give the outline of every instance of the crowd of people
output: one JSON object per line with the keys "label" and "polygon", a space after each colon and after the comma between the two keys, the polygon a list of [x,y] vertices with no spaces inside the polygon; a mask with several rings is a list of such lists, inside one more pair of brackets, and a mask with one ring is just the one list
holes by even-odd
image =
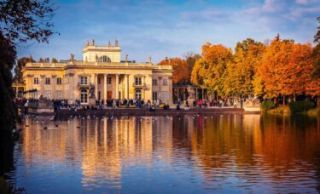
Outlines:
{"label": "crowd of people", "polygon": [[[49,100],[45,98],[35,99],[27,99],[16,99],[17,106],[26,109],[39,106],[39,102],[46,105],[50,104],[49,106],[53,107],[55,111],[61,110],[65,109],[74,111],[87,109],[92,110],[100,110],[108,108],[114,108],[112,109],[123,108],[136,108],[140,109],[142,108],[147,109],[151,111],[158,109],[170,109],[169,104],[164,103],[159,100],[151,102],[149,99],[148,101],[137,99],[109,99],[106,101],[95,101],[94,105],[86,105],[82,104],[78,99],[73,103],[69,103],[68,100]],[[243,102],[234,100],[233,101],[229,100],[218,99],[220,100],[211,100],[211,101],[203,99],[191,101],[186,100],[182,101],[179,100],[173,105],[170,107],[178,110],[182,109],[199,108],[222,107],[242,107]]]}

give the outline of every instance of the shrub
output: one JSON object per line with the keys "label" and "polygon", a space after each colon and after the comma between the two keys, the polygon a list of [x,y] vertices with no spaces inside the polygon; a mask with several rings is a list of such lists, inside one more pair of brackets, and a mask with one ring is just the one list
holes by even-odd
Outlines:
{"label": "shrub", "polygon": [[289,103],[289,107],[292,113],[299,113],[307,111],[313,108],[316,105],[313,102],[309,101],[295,101],[297,102],[293,102]]}
{"label": "shrub", "polygon": [[275,108],[273,108],[267,111],[269,114],[280,115],[285,115],[283,116],[290,115],[291,113],[290,108],[287,106],[282,106],[284,105],[280,106]]}
{"label": "shrub", "polygon": [[261,104],[261,109],[267,111],[265,110],[269,110],[275,107],[275,105],[273,101],[263,101]]}

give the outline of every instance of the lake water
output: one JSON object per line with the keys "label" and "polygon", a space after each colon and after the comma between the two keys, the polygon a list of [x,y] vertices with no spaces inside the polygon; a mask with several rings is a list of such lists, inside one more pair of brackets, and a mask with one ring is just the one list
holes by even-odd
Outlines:
{"label": "lake water", "polygon": [[290,118],[282,117],[268,117],[257,115],[226,115],[209,116],[159,117],[81,118],[72,118],[62,121],[52,121],[44,118],[40,119],[28,118],[24,121],[24,127],[21,140],[15,147],[14,155],[15,161],[13,171],[8,174],[10,182],[27,193],[37,194],[90,193],[227,193],[316,193],[320,192],[320,123],[319,119],[303,117]]}

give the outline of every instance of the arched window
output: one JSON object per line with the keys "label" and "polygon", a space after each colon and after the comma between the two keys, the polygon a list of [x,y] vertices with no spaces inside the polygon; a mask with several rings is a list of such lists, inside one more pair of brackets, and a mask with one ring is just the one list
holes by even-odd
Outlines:
{"label": "arched window", "polygon": [[100,62],[111,62],[111,59],[107,56],[101,56],[99,59]]}
{"label": "arched window", "polygon": [[81,91],[80,98],[80,102],[83,103],[87,103],[88,101],[88,94],[86,89],[82,89]]}

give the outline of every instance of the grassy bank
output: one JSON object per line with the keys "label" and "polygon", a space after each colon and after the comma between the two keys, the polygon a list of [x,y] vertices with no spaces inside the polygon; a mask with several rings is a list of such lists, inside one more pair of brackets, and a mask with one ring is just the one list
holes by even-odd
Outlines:
{"label": "grassy bank", "polygon": [[297,114],[303,114],[309,116],[316,117],[320,116],[320,107],[315,107],[315,105],[313,102],[309,101],[300,101],[292,102],[286,105],[276,105],[271,101],[266,101],[262,103],[261,108],[265,113],[273,115],[280,115],[287,116]]}

